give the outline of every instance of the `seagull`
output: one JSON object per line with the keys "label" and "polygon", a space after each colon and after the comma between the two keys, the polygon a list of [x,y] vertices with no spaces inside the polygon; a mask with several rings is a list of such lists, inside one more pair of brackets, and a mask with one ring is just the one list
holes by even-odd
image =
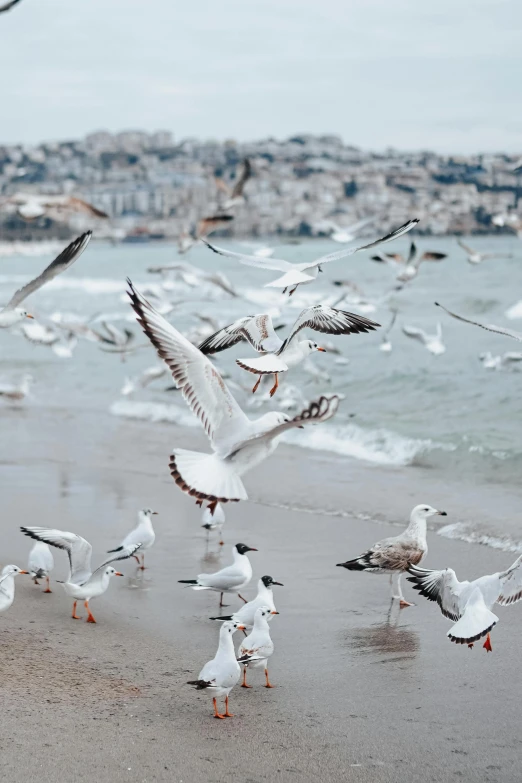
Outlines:
{"label": "seagull", "polygon": [[268,606],[261,606],[256,609],[254,618],[253,629],[249,635],[244,639],[238,650],[238,661],[243,667],[243,679],[241,687],[248,688],[252,687],[247,684],[246,677],[247,667],[257,668],[262,666],[265,672],[266,688],[273,688],[269,680],[267,659],[274,653],[274,645],[271,639],[268,621],[273,614],[279,614]]}
{"label": "seagull", "polygon": [[479,354],[479,358],[484,368],[490,370],[500,370],[506,367],[510,367],[511,365],[522,361],[522,352],[506,352],[503,354],[494,356],[490,351]]}
{"label": "seagull", "polygon": [[[259,607],[268,607],[272,615],[278,614],[277,613],[273,597],[272,585],[276,585],[283,586],[283,584],[274,580],[271,576],[265,574],[258,582],[258,591],[256,597],[242,606],[239,610],[231,615],[218,617],[208,618],[215,621],[230,621],[239,622],[249,629],[253,628],[255,615]],[[271,620],[270,614],[266,619]]]}
{"label": "seagull", "polygon": [[371,217],[359,221],[346,227],[342,227],[330,220],[325,221],[325,222],[331,230],[330,239],[339,243],[348,243],[355,240],[363,228],[375,222],[376,217]]}
{"label": "seagull", "polygon": [[389,338],[389,335],[395,323],[397,316],[397,310],[392,310],[392,317],[390,323],[387,328],[382,337],[379,349],[381,352],[389,354],[392,350],[392,344]]}
{"label": "seagull", "polygon": [[[214,658],[206,664],[200,672],[197,680],[186,683],[195,686],[197,690],[206,690],[212,697],[214,709],[214,717],[220,719],[234,716],[228,711],[229,701],[229,693],[239,680],[240,674],[240,667],[236,659],[233,641],[233,635],[236,630],[244,630],[242,625],[226,621],[220,629],[218,650]],[[225,696],[225,711],[222,715],[218,711],[217,698],[221,696]]]}
{"label": "seagull", "polygon": [[39,584],[38,579],[46,578],[46,589],[42,592],[51,593],[49,578],[49,574],[54,568],[54,559],[49,546],[44,542],[36,540],[29,554],[28,563],[28,571],[33,579],[35,584]]}
{"label": "seagull", "polygon": [[419,219],[413,219],[389,234],[370,243],[337,251],[319,258],[313,261],[296,264],[280,259],[261,259],[253,255],[240,254],[217,247],[204,240],[203,241],[214,253],[239,260],[243,264],[269,270],[276,270],[285,274],[270,283],[264,285],[265,287],[282,288],[284,294],[288,291],[291,296],[300,285],[310,284],[316,279],[324,264],[344,258],[362,250],[366,250],[381,244],[392,241],[405,234],[417,225]]}
{"label": "seagull", "polygon": [[243,192],[246,182],[250,179],[252,172],[251,164],[247,157],[243,161],[241,172],[232,189],[222,178],[215,178],[216,186],[224,198],[220,198],[220,208],[226,211],[231,210],[240,205],[245,203],[245,199]]}
{"label": "seagull", "polygon": [[0,13],[2,13],[8,11],[20,2],[20,0],[9,0],[9,2],[5,3],[0,6]]}
{"label": "seagull", "polygon": [[112,576],[124,576],[109,565],[110,563],[129,558],[139,549],[140,543],[134,545],[105,561],[95,570],[91,571],[91,561],[92,547],[90,543],[80,536],[70,532],[35,526],[22,526],[21,531],[26,535],[34,539],[67,551],[70,567],[69,574],[66,581],[62,583],[66,593],[74,599],[72,614],[73,619],[81,619],[76,613],[77,601],[84,600],[84,606],[88,613],[87,623],[97,623],[90,610],[89,602],[92,598],[100,596],[107,590]]}
{"label": "seagull", "polygon": [[0,612],[5,611],[10,608],[14,600],[15,588],[14,577],[19,574],[26,574],[29,572],[21,569],[17,566],[11,564],[4,567],[0,575]]}
{"label": "seagull", "polygon": [[136,378],[126,378],[121,393],[124,397],[133,394],[138,386],[143,389],[151,383],[167,374],[168,370],[164,364],[159,365],[153,365],[145,370]]}
{"label": "seagull", "polygon": [[132,556],[138,563],[140,570],[145,570],[144,562],[145,550],[150,549],[153,545],[156,538],[151,519],[152,515],[157,515],[157,512],[147,508],[138,512],[138,523],[135,527],[123,540],[120,546],[112,550],[108,550],[109,554],[126,551],[138,543],[142,557],[140,565],[139,555],[133,554]]}
{"label": "seagull", "polygon": [[178,254],[182,255],[188,252],[199,240],[207,236],[231,222],[234,219],[232,215],[226,214],[217,214],[205,217],[199,220],[194,231],[190,232],[183,230],[178,237]]}
{"label": "seagull", "polygon": [[389,573],[391,584],[394,574],[398,574],[397,581],[397,595],[394,594],[392,585],[392,600],[396,598],[400,600],[400,607],[407,607],[413,605],[404,600],[400,583],[400,576],[412,564],[417,565],[423,560],[427,553],[426,528],[426,520],[433,515],[446,516],[446,512],[438,510],[428,505],[420,504],[412,510],[408,526],[399,536],[387,538],[380,541],[356,558],[336,565],[354,571],[368,571],[374,573]]}
{"label": "seagull", "polygon": [[513,258],[513,254],[497,253],[481,253],[472,249],[470,246],[465,244],[462,240],[458,239],[457,242],[462,249],[466,252],[468,262],[473,265],[477,265],[483,262],[484,260],[494,258]]}
{"label": "seagull", "polygon": [[72,332],[67,332],[61,327],[54,328],[34,320],[29,323],[21,325],[21,331],[24,337],[30,342],[36,345],[40,345],[51,348],[54,353],[61,358],[72,358],[72,353],[78,342],[76,335]]}
{"label": "seagull", "polygon": [[72,214],[78,213],[99,218],[108,218],[108,215],[91,204],[79,198],[67,195],[60,195],[56,196],[27,193],[17,193],[0,201],[0,206],[8,212],[14,212],[22,219],[29,222],[46,216],[54,220],[60,220],[67,219]]}
{"label": "seagull", "polygon": [[446,352],[446,347],[442,340],[442,328],[440,322],[437,325],[437,329],[436,334],[429,334],[418,327],[407,325],[402,326],[402,330],[405,335],[422,343],[429,352],[435,355],[440,355]]}
{"label": "seagull", "polygon": [[447,257],[447,254],[430,251],[426,251],[420,256],[415,243],[411,242],[409,253],[407,259],[400,253],[390,254],[379,253],[371,258],[371,260],[393,266],[401,270],[397,276],[397,280],[404,283],[408,282],[417,276],[420,266],[423,261],[440,261]]}
{"label": "seagull", "polygon": [[239,591],[245,587],[250,581],[252,577],[252,568],[249,559],[246,554],[249,551],[259,551],[242,543],[232,546],[233,564],[224,568],[217,572],[210,574],[199,574],[197,579],[187,580],[178,580],[179,583],[185,584],[191,587],[195,590],[211,590],[220,593],[220,601],[219,606],[225,606],[222,601],[224,592],[237,592],[239,598],[247,603],[245,599],[240,595]]}
{"label": "seagull", "polygon": [[280,412],[269,412],[255,420],[249,419],[234,398],[217,370],[207,357],[203,354],[150,306],[128,279],[130,300],[145,333],[155,347],[159,355],[171,369],[176,386],[193,412],[200,420],[211,443],[213,454],[208,454],[175,448],[170,459],[170,471],[177,485],[185,492],[196,498],[198,505],[208,500],[211,510],[218,504],[249,499],[240,476],[258,465],[274,451],[282,434],[289,429],[327,421],[337,412],[339,396],[320,397],[292,419]]}
{"label": "seagull", "polygon": [[287,339],[283,341],[276,335],[270,314],[266,313],[241,318],[216,332],[199,345],[199,350],[204,354],[211,355],[226,349],[243,341],[249,343],[262,356],[251,359],[237,359],[236,362],[241,368],[259,376],[252,392],[256,393],[263,375],[274,375],[274,385],[270,392],[270,396],[274,395],[278,387],[278,375],[299,364],[311,353],[316,351],[325,352],[326,348],[318,346],[313,340],[296,340],[297,336],[301,330],[308,328],[325,334],[354,334],[374,330],[380,325],[363,317],[344,311],[334,309],[326,305],[314,305],[304,309],[297,318]]}
{"label": "seagull", "polygon": [[18,385],[12,384],[0,384],[0,397],[4,397],[13,401],[23,400],[29,393],[30,387],[34,381],[33,377],[29,374],[25,374]]}
{"label": "seagull", "polygon": [[149,267],[147,271],[150,273],[158,273],[164,276],[175,273],[185,284],[195,288],[200,288],[203,283],[209,283],[217,287],[234,298],[239,296],[226,276],[219,272],[210,273],[186,262],[179,262],[171,264]]}
{"label": "seagull", "polygon": [[91,329],[97,340],[101,350],[110,353],[119,353],[122,357],[123,362],[126,356],[131,352],[142,346],[134,346],[135,335],[130,329],[126,328],[121,330],[111,323],[104,321],[100,321],[101,325],[105,333]]}
{"label": "seagull", "polygon": [[218,530],[220,538],[219,543],[220,546],[224,545],[224,541],[222,539],[222,530],[225,520],[225,513],[222,505],[219,502],[215,507],[213,514],[209,508],[204,508],[202,516],[202,527],[207,530],[207,543],[210,531],[214,530]]}
{"label": "seagull", "polygon": [[490,632],[499,619],[491,610],[495,602],[504,607],[522,600],[522,556],[519,556],[511,566],[505,571],[483,576],[470,582],[466,581],[460,582],[457,578],[454,570],[450,568],[442,570],[428,570],[411,565],[408,570],[411,575],[407,578],[418,592],[429,600],[437,602],[444,616],[456,622],[447,634],[451,641],[473,647],[474,642],[486,636],[483,646],[488,652],[492,650],[490,638]]}
{"label": "seagull", "polygon": [[435,305],[440,307],[452,317],[463,322],[480,327],[485,330],[495,333],[510,337],[522,343],[522,333],[502,327],[491,324],[487,324],[485,325],[463,317],[449,310],[445,307],[437,302],[435,302]]}
{"label": "seagull", "polygon": [[62,251],[40,275],[15,292],[8,304],[0,310],[0,328],[7,328],[28,317],[33,318],[25,309],[18,307],[25,299],[59,274],[65,271],[73,264],[86,248],[92,236],[92,231],[87,231],[75,240]]}

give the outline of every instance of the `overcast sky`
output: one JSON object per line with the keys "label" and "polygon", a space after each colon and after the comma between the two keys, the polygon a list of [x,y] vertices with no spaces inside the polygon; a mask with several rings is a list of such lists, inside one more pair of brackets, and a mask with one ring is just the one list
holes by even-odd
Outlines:
{"label": "overcast sky", "polygon": [[282,137],[301,132],[340,134],[346,142],[367,148],[432,149],[448,152],[503,151],[522,152],[521,66],[522,3],[518,0],[183,0],[25,0],[0,18],[0,143],[31,142],[52,139],[77,138],[94,129],[171,129],[176,137],[255,139],[270,136]]}

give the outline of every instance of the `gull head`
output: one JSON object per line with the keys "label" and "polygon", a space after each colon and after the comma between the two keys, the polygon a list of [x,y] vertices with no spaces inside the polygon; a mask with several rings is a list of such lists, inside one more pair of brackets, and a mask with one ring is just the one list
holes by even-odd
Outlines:
{"label": "gull head", "polygon": [[238,630],[246,630],[245,626],[240,623],[232,621],[225,621],[222,625],[220,632],[220,636],[225,636],[234,634]]}
{"label": "gull head", "polygon": [[326,352],[325,348],[321,347],[315,342],[311,340],[304,340],[299,343],[305,355],[317,351],[322,352]]}
{"label": "gull head", "polygon": [[430,517],[434,515],[438,515],[445,516],[447,515],[445,511],[438,510],[426,504],[419,504],[412,510],[411,515],[411,521],[415,521],[426,520]]}
{"label": "gull head", "polygon": [[13,576],[20,574],[28,574],[29,572],[21,569],[15,565],[11,564],[5,566],[2,571],[2,576],[12,575]]}
{"label": "gull head", "polygon": [[261,606],[256,609],[255,616],[258,617],[263,617],[268,620],[269,620],[271,616],[279,614],[279,612],[274,609],[272,609],[267,605]]}
{"label": "gull head", "polygon": [[152,515],[156,515],[159,513],[149,508],[146,508],[141,510],[140,514],[147,518],[149,518],[149,520]]}
{"label": "gull head", "polygon": [[271,576],[267,575],[266,575],[262,577],[261,578],[262,583],[263,581],[264,586],[268,588],[274,585],[284,586],[283,584],[274,580]]}
{"label": "gull head", "polygon": [[235,548],[239,554],[243,555],[247,553],[249,551],[259,551],[255,548],[249,547],[249,546],[242,543],[235,544]]}
{"label": "gull head", "polygon": [[33,315],[29,314],[29,312],[23,308],[19,307],[15,307],[13,312],[16,317],[16,320],[19,321],[23,320],[25,318],[34,319]]}
{"label": "gull head", "polygon": [[114,576],[124,576],[121,572],[117,571],[112,567],[108,566],[105,570],[104,574],[110,578]]}

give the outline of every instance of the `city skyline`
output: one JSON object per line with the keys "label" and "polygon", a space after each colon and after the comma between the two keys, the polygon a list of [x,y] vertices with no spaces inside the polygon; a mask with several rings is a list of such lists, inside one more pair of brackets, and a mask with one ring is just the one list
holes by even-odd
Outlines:
{"label": "city skyline", "polygon": [[453,4],[448,0],[420,5],[411,0],[399,0],[390,7],[384,0],[352,0],[348,14],[342,1],[326,0],[319,7],[312,0],[244,3],[231,0],[217,12],[208,0],[180,9],[165,0],[151,0],[146,7],[136,0],[115,0],[110,4],[98,0],[72,7],[68,0],[48,0],[45,4],[24,0],[0,25],[0,84],[4,106],[0,143],[39,143],[46,140],[81,137],[100,127],[114,132],[134,127],[171,129],[176,138],[233,139],[244,141],[269,137],[285,138],[300,133],[339,134],[345,142],[366,149],[431,150],[448,154],[522,151],[522,119],[517,107],[518,31],[522,23],[522,9],[511,0],[483,0],[471,6]]}

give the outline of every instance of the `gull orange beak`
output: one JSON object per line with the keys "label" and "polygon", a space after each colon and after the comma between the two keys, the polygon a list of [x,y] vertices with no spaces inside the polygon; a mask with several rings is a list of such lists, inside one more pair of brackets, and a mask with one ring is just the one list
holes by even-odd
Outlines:
{"label": "gull orange beak", "polygon": [[245,626],[240,624],[240,625],[237,626],[237,630],[246,630],[246,627]]}
{"label": "gull orange beak", "polygon": [[271,611],[271,615],[277,615],[280,613],[277,611]]}
{"label": "gull orange beak", "polygon": [[321,352],[327,352],[325,348],[323,347],[318,347],[317,350]]}
{"label": "gull orange beak", "polygon": [[23,574],[28,574],[30,573],[26,570],[22,570],[18,573]]}
{"label": "gull orange beak", "polygon": [[118,576],[124,576],[124,574],[120,572],[115,572],[115,575]]}
{"label": "gull orange beak", "polygon": [[34,316],[30,314],[27,314],[26,317],[30,319],[34,319]]}

